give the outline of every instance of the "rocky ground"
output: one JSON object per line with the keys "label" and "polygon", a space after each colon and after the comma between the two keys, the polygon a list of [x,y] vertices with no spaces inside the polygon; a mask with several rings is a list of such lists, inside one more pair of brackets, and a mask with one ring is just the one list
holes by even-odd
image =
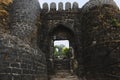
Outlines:
{"label": "rocky ground", "polygon": [[82,79],[77,79],[79,78],[75,75],[70,74],[70,72],[66,70],[59,70],[61,71],[56,71],[58,72],[54,75],[50,77],[52,78],[49,80],[80,80]]}

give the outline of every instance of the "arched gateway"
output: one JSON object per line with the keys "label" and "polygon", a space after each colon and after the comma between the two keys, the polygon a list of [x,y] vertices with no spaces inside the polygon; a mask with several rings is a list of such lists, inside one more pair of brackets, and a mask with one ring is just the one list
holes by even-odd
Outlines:
{"label": "arched gateway", "polygon": [[[81,8],[78,7],[78,3],[74,2],[72,5],[69,1],[65,5],[65,9],[63,9],[63,4],[64,3],[60,2],[57,11],[56,3],[50,3],[50,9],[47,3],[43,4],[42,10],[39,5],[38,0],[13,0],[13,1],[9,8],[9,16],[7,19],[9,23],[7,25],[7,29],[0,25],[1,30],[0,31],[0,80],[47,80],[49,77],[55,70],[57,63],[53,56],[54,40],[68,40],[71,48],[73,51],[69,53],[74,56],[73,60],[74,60],[73,64],[77,62],[77,69],[72,68],[70,67],[74,65],[69,65],[70,69],[72,69],[80,79],[91,80],[120,80],[120,65],[119,61],[120,55],[120,12],[114,0],[90,0]],[[63,61],[64,65],[62,65],[64,68],[67,63]],[[70,63],[70,61],[67,62]]]}

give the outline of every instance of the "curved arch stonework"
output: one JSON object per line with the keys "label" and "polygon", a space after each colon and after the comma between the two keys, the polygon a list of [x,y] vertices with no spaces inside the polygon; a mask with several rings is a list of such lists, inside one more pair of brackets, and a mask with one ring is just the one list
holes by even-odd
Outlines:
{"label": "curved arch stonework", "polygon": [[[54,38],[52,40],[68,40],[73,43],[74,43],[73,40],[73,39],[75,39],[70,37],[75,37],[75,32],[74,32],[68,27],[66,26],[68,25],[60,24],[56,24],[58,25],[54,25],[56,26],[54,27],[49,31],[49,35]],[[57,37],[56,38],[56,39],[53,37],[55,36],[59,36]],[[61,36],[61,34],[62,34],[62,35]]]}
{"label": "curved arch stonework", "polygon": [[85,12],[90,11],[88,10],[96,6],[109,5],[113,6],[113,7],[118,9],[118,7],[114,0],[90,0],[82,7],[82,11]]}
{"label": "curved arch stonework", "polygon": [[[59,25],[62,25],[74,32],[74,24],[73,20],[68,20],[64,21],[54,22],[53,25],[48,26],[50,27],[48,31],[50,32],[51,30],[55,28]],[[70,22],[71,22],[71,23],[70,24]]]}

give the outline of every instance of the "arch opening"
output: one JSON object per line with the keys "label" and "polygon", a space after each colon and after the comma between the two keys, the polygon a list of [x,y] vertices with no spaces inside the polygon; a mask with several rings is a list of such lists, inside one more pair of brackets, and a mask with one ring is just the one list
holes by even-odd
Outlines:
{"label": "arch opening", "polygon": [[[59,70],[67,70],[71,72],[75,71],[74,70],[74,66],[73,68],[74,64],[73,66],[73,61],[75,61],[75,52],[76,50],[75,45],[76,47],[74,32],[72,30],[65,26],[61,24],[58,24],[57,26],[50,30],[49,35],[50,42],[49,40],[49,42],[50,46],[49,44],[50,48],[50,52],[49,57],[51,61],[48,63],[51,63],[51,65],[48,65],[48,67],[49,69],[47,70],[52,70],[47,72],[51,72],[49,74],[57,72]],[[55,45],[58,43],[59,43],[59,45]],[[65,44],[62,43],[66,42],[65,43]],[[49,67],[50,66],[52,67]]]}
{"label": "arch opening", "polygon": [[70,54],[69,40],[55,40],[54,42],[54,46],[53,50],[54,48],[53,52],[54,66],[56,70],[62,69],[60,70],[65,69],[69,70],[70,68],[70,64],[69,60],[71,53]]}

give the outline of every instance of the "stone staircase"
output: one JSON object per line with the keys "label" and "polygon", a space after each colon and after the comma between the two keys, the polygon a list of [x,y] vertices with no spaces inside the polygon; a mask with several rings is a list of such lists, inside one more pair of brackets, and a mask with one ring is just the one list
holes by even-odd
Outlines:
{"label": "stone staircase", "polygon": [[54,66],[56,70],[69,70],[70,68],[70,64],[69,59],[67,59],[63,60],[65,59],[59,60],[56,59],[54,62]]}
{"label": "stone staircase", "polygon": [[55,75],[51,76],[50,79],[51,80],[81,80],[79,79],[78,78],[76,75],[69,74],[71,73],[67,70],[58,70]]}

